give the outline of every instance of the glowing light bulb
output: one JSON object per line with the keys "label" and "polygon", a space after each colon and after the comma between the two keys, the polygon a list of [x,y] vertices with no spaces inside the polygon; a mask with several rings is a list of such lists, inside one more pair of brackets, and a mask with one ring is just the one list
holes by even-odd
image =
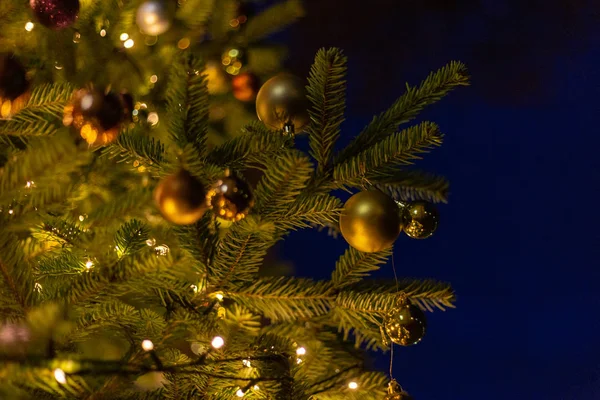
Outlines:
{"label": "glowing light bulb", "polygon": [[126,33],[122,33],[120,36],[120,40],[123,41],[127,41],[129,39],[129,35]]}
{"label": "glowing light bulb", "polygon": [[190,284],[190,287],[194,293],[197,293],[198,291],[198,287],[196,285],[192,284],[191,286]]}
{"label": "glowing light bulb", "polygon": [[154,345],[152,341],[147,339],[142,341],[142,347],[144,351],[151,351],[154,349]]}
{"label": "glowing light bulb", "polygon": [[33,22],[30,21],[25,24],[25,30],[29,32],[30,32],[34,29],[34,25],[35,26]]}
{"label": "glowing light bulb", "polygon": [[37,282],[34,285],[34,290],[38,292],[39,293],[41,292],[43,288],[42,289],[42,285]]}
{"label": "glowing light bulb", "polygon": [[358,387],[358,386],[357,382],[353,381],[348,384],[348,388],[352,390],[356,390]]}
{"label": "glowing light bulb", "polygon": [[157,75],[152,75],[150,78],[150,82],[153,83],[155,83],[159,80],[158,79]]}
{"label": "glowing light bulb", "polygon": [[147,118],[147,122],[152,126],[153,126],[157,125],[159,121],[159,117],[157,113],[155,112],[150,112]]}
{"label": "glowing light bulb", "polygon": [[236,393],[236,396],[239,397],[244,397],[245,393],[240,389],[238,389]]}
{"label": "glowing light bulb", "polygon": [[14,212],[14,210],[10,209],[9,208],[8,212],[11,216]]}
{"label": "glowing light bulb", "polygon": [[249,368],[250,366],[251,368],[251,364],[250,360],[244,360],[246,359],[242,360],[242,362],[244,366]]}
{"label": "glowing light bulb", "polygon": [[85,265],[88,270],[92,268],[94,264],[93,263],[91,260],[88,260]]}
{"label": "glowing light bulb", "polygon": [[65,372],[61,369],[60,368],[56,368],[54,371],[54,376],[58,383],[59,382],[61,384],[66,384],[66,376]]}
{"label": "glowing light bulb", "polygon": [[223,338],[219,336],[215,336],[217,337],[214,337],[211,343],[212,347],[216,349],[219,349],[223,347],[225,343]]}
{"label": "glowing light bulb", "polygon": [[254,385],[253,389],[255,390],[259,390],[260,389],[258,385]]}
{"label": "glowing light bulb", "polygon": [[27,181],[25,187],[27,188],[31,188],[35,186],[35,182],[33,181]]}
{"label": "glowing light bulb", "polygon": [[303,362],[302,359],[298,358],[297,359],[297,364],[301,364]]}
{"label": "glowing light bulb", "polygon": [[102,29],[99,33],[101,37],[105,37],[107,33],[108,32],[104,29]]}
{"label": "glowing light bulb", "polygon": [[124,47],[129,49],[133,47],[135,43],[134,42],[132,39],[129,39],[124,42]]}
{"label": "glowing light bulb", "polygon": [[296,351],[297,355],[300,356],[306,355],[306,349],[303,347],[299,347]]}
{"label": "glowing light bulb", "polygon": [[223,294],[219,293],[218,293],[214,296],[220,301],[222,301],[224,297]]}

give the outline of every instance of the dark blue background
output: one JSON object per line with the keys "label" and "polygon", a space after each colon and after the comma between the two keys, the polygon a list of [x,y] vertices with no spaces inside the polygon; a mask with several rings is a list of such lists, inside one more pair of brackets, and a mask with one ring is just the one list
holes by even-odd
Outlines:
{"label": "dark blue background", "polygon": [[[399,1],[371,0],[356,6],[335,0],[307,1],[307,17],[280,37],[290,46],[289,68],[304,76],[319,46],[342,46],[349,57],[348,117],[340,144],[344,144],[403,92],[404,81],[414,84],[451,59],[466,61],[472,75],[472,87],[459,89],[422,115],[438,123],[446,134],[445,146],[429,155],[420,167],[446,175],[452,182],[450,204],[440,206],[442,221],[438,234],[426,241],[413,241],[402,235],[395,246],[395,265],[401,276],[431,277],[452,282],[458,295],[457,309],[429,314],[429,331],[421,344],[410,348],[396,347],[395,376],[417,400],[600,399],[600,307],[598,247],[600,218],[597,209],[600,159],[598,123],[600,84],[600,21],[597,3],[581,1]],[[319,278],[328,276],[347,244],[312,230],[293,234],[280,248],[280,255],[294,263],[297,274]],[[379,355],[376,364],[385,371],[388,357]],[[393,277],[390,265],[380,271],[378,276]]]}

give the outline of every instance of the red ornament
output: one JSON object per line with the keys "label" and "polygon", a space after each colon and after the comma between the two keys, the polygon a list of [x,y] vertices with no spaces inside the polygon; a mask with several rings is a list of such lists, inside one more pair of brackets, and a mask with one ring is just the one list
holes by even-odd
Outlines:
{"label": "red ornament", "polygon": [[239,100],[245,102],[250,102],[255,100],[259,89],[260,89],[260,83],[259,79],[255,74],[248,72],[244,72],[232,78],[232,89],[234,97]]}
{"label": "red ornament", "polygon": [[61,30],[70,27],[75,22],[78,17],[80,6],[79,0],[30,0],[30,5],[36,17],[41,24],[53,30]]}

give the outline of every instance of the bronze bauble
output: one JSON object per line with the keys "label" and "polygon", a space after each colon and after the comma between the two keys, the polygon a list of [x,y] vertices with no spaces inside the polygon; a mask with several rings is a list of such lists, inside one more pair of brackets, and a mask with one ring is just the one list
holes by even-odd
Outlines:
{"label": "bronze bauble", "polygon": [[399,207],[392,198],[379,191],[371,190],[357,193],[346,202],[340,216],[340,226],[342,235],[349,244],[356,249],[363,252],[375,252],[383,250],[391,246],[399,235],[402,225]]}
{"label": "bronze bauble", "polygon": [[439,215],[434,205],[425,201],[414,201],[405,206],[402,213],[404,228],[404,232],[410,237],[414,239],[424,239],[430,237],[436,230],[438,225]]}
{"label": "bronze bauble", "polygon": [[181,225],[191,224],[200,219],[207,209],[205,200],[206,196],[206,192],[202,183],[192,176],[188,171],[181,169],[180,171],[163,179],[157,186],[154,192],[154,199],[157,206],[164,218],[173,223]]}
{"label": "bronze bauble", "polygon": [[420,308],[408,302],[404,302],[393,308],[386,316],[384,322],[384,328],[386,333],[392,342],[404,346],[409,346],[419,343],[422,339],[426,331],[427,324],[425,315]]}
{"label": "bronze bauble", "polygon": [[70,103],[65,106],[63,121],[64,125],[69,126],[73,126],[80,136],[84,139],[91,145],[105,145],[115,140],[120,132],[121,124],[126,118],[126,107],[121,96],[112,92],[105,94],[103,92],[93,89],[81,89],[76,91]]}
{"label": "bronze bauble", "polygon": [[256,100],[256,108],[258,117],[264,124],[273,129],[278,130],[282,130],[291,127],[294,132],[299,133],[310,121],[308,112],[309,104],[306,94],[305,84],[304,81],[293,75],[284,73],[275,76],[264,83],[258,93]]}
{"label": "bronze bauble", "polygon": [[244,72],[234,77],[233,77],[231,82],[233,95],[238,100],[244,102],[250,102],[256,100],[257,93],[260,87],[260,82],[258,77],[254,74],[250,72]]}
{"label": "bronze bauble", "polygon": [[238,221],[242,219],[247,215],[254,203],[253,196],[250,187],[247,182],[236,176],[227,173],[222,178],[218,179],[208,193],[207,198],[208,203],[212,208],[216,216],[227,221]]}

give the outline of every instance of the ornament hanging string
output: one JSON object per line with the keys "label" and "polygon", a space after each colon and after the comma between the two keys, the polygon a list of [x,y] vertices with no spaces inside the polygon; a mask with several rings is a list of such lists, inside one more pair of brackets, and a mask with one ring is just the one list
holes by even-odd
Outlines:
{"label": "ornament hanging string", "polygon": [[[394,344],[395,343],[391,342],[390,361],[389,373],[390,379],[393,379],[393,364],[394,348]],[[392,263],[392,268],[396,285],[396,290],[398,293],[399,289],[399,284],[395,267],[394,254],[392,250],[392,255],[391,259]]]}

